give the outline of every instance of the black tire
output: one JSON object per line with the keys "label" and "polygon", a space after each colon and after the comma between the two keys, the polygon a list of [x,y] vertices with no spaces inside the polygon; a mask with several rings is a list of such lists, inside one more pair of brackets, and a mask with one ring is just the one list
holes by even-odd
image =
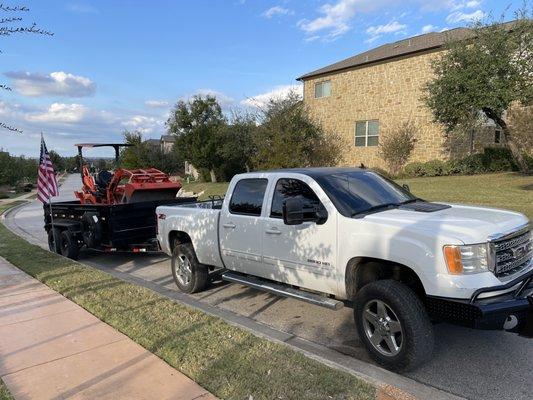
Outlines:
{"label": "black tire", "polygon": [[204,289],[208,283],[208,269],[206,266],[199,263],[193,247],[191,243],[183,243],[185,244],[176,243],[172,253],[171,264],[172,274],[176,284],[181,291],[187,293],[195,293]]}
{"label": "black tire", "polygon": [[78,244],[77,239],[74,234],[65,229],[61,234],[61,239],[60,243],[61,249],[61,255],[68,258],[75,260],[78,258],[79,252],[79,248]]}
{"label": "black tire", "polygon": [[[400,282],[392,280],[383,280],[367,284],[356,294],[354,313],[357,330],[360,338],[370,355],[374,360],[388,369],[397,371],[413,369],[427,361],[431,358],[434,344],[433,328],[422,302],[412,290]],[[372,325],[374,320],[377,325]],[[385,315],[385,319],[379,315]]]}
{"label": "black tire", "polygon": [[48,232],[48,242],[49,250],[54,253],[61,254],[60,242],[61,240],[61,231],[57,228],[51,228]]}

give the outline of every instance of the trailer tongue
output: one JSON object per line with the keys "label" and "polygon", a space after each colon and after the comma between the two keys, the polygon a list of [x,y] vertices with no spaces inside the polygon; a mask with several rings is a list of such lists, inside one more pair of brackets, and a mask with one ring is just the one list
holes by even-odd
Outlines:
{"label": "trailer tongue", "polygon": [[[124,169],[119,167],[119,148],[131,145],[118,143],[98,144],[76,144],[78,149],[82,186],[81,190],[73,192],[78,200],[63,202],[58,202],[44,206],[45,228],[47,232],[50,250],[74,259],[78,257],[80,249],[85,248],[109,252],[122,251],[139,252],[160,251],[156,238],[156,219],[155,208],[160,205],[170,205],[195,201],[197,198],[176,198],[177,193],[181,188],[181,183],[171,181],[168,175],[154,168],[140,169]],[[82,148],[95,148],[104,146],[113,147],[115,151],[115,172],[104,170],[92,175],[83,160]]]}

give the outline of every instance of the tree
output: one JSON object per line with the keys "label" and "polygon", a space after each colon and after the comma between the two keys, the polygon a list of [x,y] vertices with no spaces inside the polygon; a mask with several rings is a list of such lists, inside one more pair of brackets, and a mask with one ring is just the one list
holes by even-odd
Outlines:
{"label": "tree", "polygon": [[332,133],[326,133],[309,115],[300,96],[291,91],[286,97],[271,100],[261,112],[262,122],[255,137],[256,152],[252,159],[255,167],[261,169],[324,166],[335,165],[339,159],[341,143],[339,138]]}
{"label": "tree", "polygon": [[192,163],[196,168],[209,171],[212,182],[217,182],[217,177],[215,172],[221,163],[221,159],[218,150],[220,143],[220,137],[219,132],[227,123],[220,106],[215,97],[209,95],[205,97],[199,96],[195,96],[190,100],[186,102],[182,100],[178,101],[171,113],[171,115],[167,122],[168,133],[178,136],[175,145],[176,149],[182,158]]}
{"label": "tree", "polygon": [[256,115],[246,112],[233,111],[231,117],[229,124],[224,124],[218,132],[217,142],[219,143],[217,150],[220,160],[220,164],[216,170],[216,175],[225,180],[230,180],[236,173],[249,172],[252,168],[252,156],[256,150],[255,142],[254,138],[258,130]]}
{"label": "tree", "polygon": [[121,162],[121,166],[128,169],[136,169],[146,167],[145,162],[145,157],[143,157],[143,147],[142,133],[139,131],[129,131],[125,130],[123,133],[125,143],[132,145],[131,147],[126,147],[122,148],[120,154]]}
{"label": "tree", "polygon": [[56,172],[65,170],[65,162],[64,158],[59,155],[56,151],[52,150],[49,152],[49,156]]}
{"label": "tree", "polygon": [[481,115],[492,120],[501,127],[507,145],[523,173],[529,170],[518,143],[508,126],[505,115],[511,106],[527,106],[533,103],[533,28],[532,13],[524,7],[517,15],[517,21],[504,24],[500,21],[478,22],[473,25],[471,36],[465,40],[448,43],[445,52],[432,63],[436,78],[427,84],[425,101],[433,113],[435,121],[442,123],[451,135],[456,131],[469,126]]}
{"label": "tree", "polygon": [[415,136],[416,132],[416,128],[414,124],[411,120],[407,120],[399,125],[396,129],[381,138],[380,137],[379,150],[380,155],[388,165],[390,173],[395,176],[397,175],[408,160],[414,148],[416,140]]}
{"label": "tree", "polygon": [[36,160],[26,158],[22,156],[18,157],[10,155],[9,152],[0,149],[0,185],[8,185],[12,186],[25,181],[35,181],[36,179],[38,167]]}
{"label": "tree", "polygon": [[122,148],[121,153],[121,164],[123,168],[132,169],[147,168],[152,167],[160,170],[168,174],[175,173],[182,169],[183,161],[175,151],[165,153],[160,145],[154,145],[143,140],[142,133],[138,131],[125,131],[123,133],[125,142],[134,146]]}
{"label": "tree", "polygon": [[[30,10],[25,6],[10,6],[0,3],[0,37],[8,37],[17,34],[32,34],[48,36],[53,36],[53,32],[39,28],[35,22],[29,25],[23,25],[23,14],[28,12]],[[0,128],[2,128],[14,132],[23,133],[20,129],[2,121],[0,121]],[[8,85],[0,83],[0,90],[11,91],[12,89]]]}

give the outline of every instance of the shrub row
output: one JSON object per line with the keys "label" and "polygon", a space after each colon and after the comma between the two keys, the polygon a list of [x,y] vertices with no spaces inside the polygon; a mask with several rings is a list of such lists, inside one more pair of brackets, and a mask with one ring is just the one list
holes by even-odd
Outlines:
{"label": "shrub row", "polygon": [[461,159],[445,161],[437,160],[432,160],[425,162],[413,162],[406,165],[403,170],[402,177],[423,177],[444,176],[456,174],[468,175],[493,172],[508,171],[514,171],[518,170],[516,165],[509,150],[505,148],[485,148],[483,153],[473,154]]}

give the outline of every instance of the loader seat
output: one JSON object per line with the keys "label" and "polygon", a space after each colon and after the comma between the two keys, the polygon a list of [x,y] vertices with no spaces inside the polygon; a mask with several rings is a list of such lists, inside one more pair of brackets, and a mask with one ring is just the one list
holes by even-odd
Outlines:
{"label": "loader seat", "polygon": [[97,187],[100,194],[105,195],[106,190],[113,176],[114,175],[110,172],[106,170],[101,170],[97,175],[95,181]]}

